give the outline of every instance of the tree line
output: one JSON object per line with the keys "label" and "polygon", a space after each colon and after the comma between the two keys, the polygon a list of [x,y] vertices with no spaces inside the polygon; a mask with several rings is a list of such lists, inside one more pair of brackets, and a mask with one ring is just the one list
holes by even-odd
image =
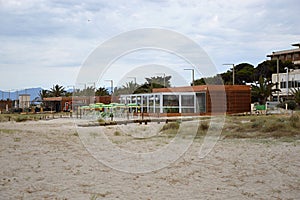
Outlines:
{"label": "tree line", "polygon": [[44,89],[39,92],[39,97],[42,99],[49,97],[62,97],[60,96],[67,97],[73,96],[92,96],[90,95],[103,96],[110,95],[108,90],[106,88],[102,87],[97,88],[97,89],[93,87],[88,87],[84,89],[80,90],[81,89],[76,89],[74,88],[72,92],[68,91],[66,91],[65,87],[64,87],[57,84],[56,85],[52,85],[54,86],[48,90],[46,90]]}
{"label": "tree line", "polygon": [[[270,81],[272,77],[272,74],[277,73],[277,61],[275,60],[267,60],[262,62],[255,67],[251,64],[247,63],[241,63],[237,65],[234,66],[235,78],[235,84],[240,85],[244,85],[247,83],[257,83],[261,77],[267,80],[268,81]],[[212,77],[205,77],[195,80],[194,84],[197,85],[204,85],[207,83],[209,83],[231,85],[233,80],[233,70],[232,68],[223,73],[217,74],[216,76]],[[289,69],[296,69],[300,67],[299,65],[295,65],[290,61],[279,61],[279,73],[284,73],[286,67]],[[220,78],[224,81],[223,82],[219,82]]]}
{"label": "tree line", "polygon": [[[267,100],[274,92],[279,91],[278,87],[273,88],[277,84],[271,82],[272,74],[277,73],[277,60],[267,60],[259,64],[255,67],[248,63],[241,63],[235,66],[234,65],[235,77],[235,84],[240,85],[251,84],[251,94],[252,102],[258,102],[261,104],[265,104]],[[132,81],[126,83],[120,87],[116,87],[110,92],[104,87],[95,88],[93,87],[88,87],[82,90],[76,89],[72,92],[66,91],[64,87],[59,85],[53,85],[53,87],[48,90],[40,90],[40,99],[47,97],[72,96],[73,94],[76,96],[92,96],[90,95],[102,96],[111,95],[112,93],[116,96],[123,94],[128,94],[151,93],[153,88],[166,88],[171,87],[171,76],[155,76],[153,77],[145,78],[146,80],[142,85]],[[225,72],[211,77],[203,77],[194,81],[194,85],[217,84],[231,85],[233,78],[233,69],[231,68]],[[286,67],[289,69],[298,69],[300,65],[296,65],[289,61],[283,62],[279,60],[279,73],[284,73]],[[290,90],[292,95],[293,93],[294,101],[300,105],[300,89]]]}

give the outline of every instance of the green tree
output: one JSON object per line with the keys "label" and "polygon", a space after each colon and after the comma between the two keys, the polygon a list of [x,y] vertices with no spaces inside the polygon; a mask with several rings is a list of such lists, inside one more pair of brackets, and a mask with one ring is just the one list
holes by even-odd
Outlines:
{"label": "green tree", "polygon": [[160,88],[164,87],[169,88],[167,87],[171,87],[170,80],[173,77],[171,76],[164,76],[166,77],[160,76],[155,76],[157,77],[145,78],[148,84],[153,85],[156,87]]}
{"label": "green tree", "polygon": [[253,83],[254,79],[253,73],[254,75],[254,69],[255,69],[253,65],[246,63],[242,63],[235,66],[235,84],[242,85],[244,85],[246,83]]}
{"label": "green tree", "polygon": [[[246,63],[242,63],[240,64],[239,64],[234,67],[235,77],[235,84],[239,85],[243,85],[246,83],[252,83],[254,79],[253,75],[254,71],[254,66],[250,64]],[[231,85],[233,81],[233,71],[232,67],[230,70],[226,70],[228,71],[221,74],[220,74],[224,82],[224,84]]]}
{"label": "green tree", "polygon": [[300,89],[298,88],[293,88],[295,89],[291,89],[295,102],[299,105],[297,106],[300,106]]}
{"label": "green tree", "polygon": [[216,75],[216,76],[204,78],[198,79],[194,81],[194,85],[208,85],[206,84],[215,85],[223,85],[223,81],[221,76],[220,75]]}
{"label": "green tree", "polygon": [[252,90],[251,92],[253,99],[257,99],[261,105],[264,105],[266,102],[268,97],[272,96],[272,93],[277,91],[281,91],[278,89],[271,89],[277,84],[272,83],[267,79],[262,76],[261,75],[258,81],[254,86],[252,83]]}
{"label": "green tree", "polygon": [[48,96],[57,97],[64,96],[66,92],[63,86],[61,86],[57,84],[56,85],[52,85],[54,86],[50,89],[49,93],[50,95]]}
{"label": "green tree", "polygon": [[[275,60],[268,60],[264,61],[257,66],[254,71],[254,79],[255,81],[259,79],[260,76],[263,76],[264,78],[271,79],[272,75],[273,74],[277,73],[277,61]],[[290,69],[294,69],[297,67],[290,61],[283,61],[285,62],[279,61],[279,73],[283,73],[287,70],[285,70],[286,67]]]}
{"label": "green tree", "polygon": [[91,87],[88,87],[82,90],[81,93],[83,96],[94,96],[95,94],[95,88],[93,86],[89,86]]}
{"label": "green tree", "polygon": [[[242,85],[244,85],[246,83],[253,83],[254,79],[253,73],[254,75],[254,69],[255,69],[253,65],[246,63],[242,63],[240,64],[239,64],[234,67],[235,73],[235,84]],[[212,77],[206,77],[199,79],[195,80],[194,84],[197,85],[213,84],[220,85],[224,84],[227,85],[231,85],[233,81],[233,74],[232,67],[231,69],[226,71],[226,72],[219,74],[216,75]]]}
{"label": "green tree", "polygon": [[171,77],[172,76],[166,76],[164,77],[158,76],[156,77],[146,78],[146,82],[138,87],[135,91],[134,93],[136,94],[141,93],[151,93],[153,88],[158,88],[171,87],[170,81]]}
{"label": "green tree", "polygon": [[131,81],[129,82],[128,82],[124,85],[122,87],[122,92],[125,94],[134,94],[137,89],[137,88],[140,86],[132,81]]}
{"label": "green tree", "polygon": [[108,90],[106,88],[102,87],[101,87],[97,89],[95,93],[96,96],[108,96],[109,94]]}
{"label": "green tree", "polygon": [[39,93],[39,96],[42,101],[45,97],[46,98],[50,96],[50,95],[48,90],[46,90],[42,89]]}

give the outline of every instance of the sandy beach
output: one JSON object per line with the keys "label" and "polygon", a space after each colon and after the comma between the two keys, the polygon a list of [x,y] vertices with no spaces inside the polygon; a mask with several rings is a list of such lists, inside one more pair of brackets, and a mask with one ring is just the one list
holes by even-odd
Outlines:
{"label": "sandy beach", "polygon": [[[266,139],[228,139],[221,137],[210,153],[205,158],[200,159],[197,154],[201,145],[201,138],[195,139],[189,149],[175,162],[159,170],[147,173],[128,173],[119,171],[103,164],[93,157],[84,145],[80,137],[72,119],[55,119],[47,120],[20,122],[0,122],[0,199],[300,199],[300,150],[299,141],[287,142],[270,138]],[[133,124],[129,125],[98,127],[89,127],[85,130],[96,133],[105,133],[110,140],[120,148],[137,152],[146,152],[161,148],[173,138],[163,137],[148,139],[137,139],[134,134],[138,132],[147,134],[151,130],[159,131],[164,124],[150,124],[146,125]],[[130,132],[133,134],[123,134]]]}

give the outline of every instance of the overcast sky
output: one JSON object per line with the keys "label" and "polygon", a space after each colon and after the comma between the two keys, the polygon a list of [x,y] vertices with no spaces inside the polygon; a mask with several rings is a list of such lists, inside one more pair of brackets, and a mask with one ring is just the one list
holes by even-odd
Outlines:
{"label": "overcast sky", "polygon": [[[229,0],[225,1],[211,0],[170,1],[164,0],[142,1],[107,1],[91,0],[81,1],[71,0],[67,1],[55,0],[0,0],[0,90],[12,90],[30,87],[42,87],[48,89],[54,84],[59,84],[68,87],[74,84],[82,63],[87,59],[91,52],[104,42],[119,34],[136,29],[149,27],[156,28],[163,28],[181,33],[194,41],[207,52],[219,72],[225,72],[229,67],[221,63],[236,63],[247,62],[256,65],[266,59],[266,55],[273,51],[291,48],[290,44],[300,42],[300,27],[299,16],[300,4],[298,0]],[[184,77],[190,77],[190,72],[182,72]],[[114,74],[108,74],[106,79],[114,79]],[[99,83],[101,87],[105,83]]]}

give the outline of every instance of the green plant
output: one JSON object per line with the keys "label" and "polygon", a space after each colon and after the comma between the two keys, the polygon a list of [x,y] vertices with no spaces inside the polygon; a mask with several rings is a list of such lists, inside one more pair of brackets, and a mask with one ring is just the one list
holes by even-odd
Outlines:
{"label": "green plant", "polygon": [[14,120],[17,122],[23,122],[28,120],[29,119],[25,116],[19,116]]}
{"label": "green plant", "polygon": [[280,91],[280,89],[273,89],[273,86],[277,85],[275,83],[271,83],[268,79],[266,79],[261,76],[260,75],[258,82],[257,81],[256,85],[252,85],[252,89],[251,93],[253,97],[258,98],[260,105],[265,105],[267,98],[272,95],[273,92]]}
{"label": "green plant", "polygon": [[277,105],[277,107],[279,107],[285,109],[286,108],[286,104],[287,104],[287,108],[291,110],[294,110],[297,106],[296,102],[293,100],[289,100],[284,102],[283,102]]}
{"label": "green plant", "polygon": [[105,121],[105,120],[101,118],[99,119],[98,120],[99,123],[104,123]]}
{"label": "green plant", "polygon": [[122,134],[118,131],[115,131],[114,134],[116,136],[120,136]]}
{"label": "green plant", "polygon": [[204,122],[202,121],[199,127],[201,130],[208,130],[209,126],[208,122]]}
{"label": "green plant", "polygon": [[180,125],[178,122],[170,122],[172,123],[167,123],[162,127],[161,131],[163,131],[171,129],[175,130],[179,129]]}
{"label": "green plant", "polygon": [[300,106],[300,88],[296,88],[298,89],[295,88],[290,90],[292,91],[292,93],[294,97],[295,102]]}

